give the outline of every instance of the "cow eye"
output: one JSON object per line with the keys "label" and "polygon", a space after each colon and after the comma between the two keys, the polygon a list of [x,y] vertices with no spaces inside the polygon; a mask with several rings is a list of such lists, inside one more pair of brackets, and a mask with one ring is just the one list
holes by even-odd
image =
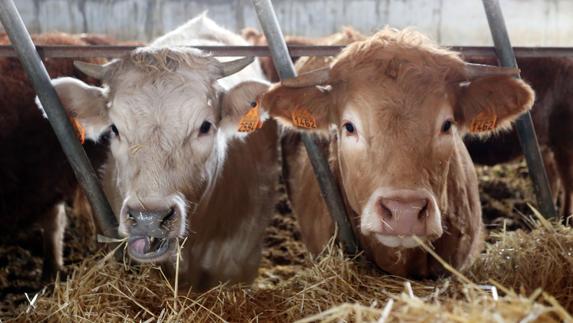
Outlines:
{"label": "cow eye", "polygon": [[442,133],[449,133],[453,125],[453,121],[448,119],[449,120],[444,121],[444,122],[441,128]]}
{"label": "cow eye", "polygon": [[112,124],[110,128],[111,128],[111,130],[114,134],[115,136],[119,137],[119,132],[116,126],[114,125],[116,124]]}
{"label": "cow eye", "polygon": [[355,126],[350,122],[345,122],[343,126],[349,135],[350,134],[354,134],[356,131]]}
{"label": "cow eye", "polygon": [[211,123],[207,121],[204,121],[201,125],[199,131],[201,136],[202,135],[207,134],[211,128]]}

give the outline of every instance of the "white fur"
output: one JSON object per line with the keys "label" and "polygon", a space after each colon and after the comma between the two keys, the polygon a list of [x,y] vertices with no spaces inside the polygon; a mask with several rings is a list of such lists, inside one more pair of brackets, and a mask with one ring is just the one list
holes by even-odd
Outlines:
{"label": "white fur", "polygon": [[[382,223],[376,209],[376,204],[381,196],[394,190],[389,188],[380,188],[372,193],[368,201],[361,214],[360,230],[362,234],[366,236],[373,234],[380,243],[388,247],[397,247],[410,248],[415,247],[419,244],[411,237],[407,236],[393,236],[382,234]],[[442,230],[441,215],[437,202],[432,194],[429,194],[430,200],[436,211],[435,216],[431,217],[432,223],[427,223],[427,227],[434,228],[434,232],[433,236],[441,236],[443,232]],[[423,240],[424,236],[418,237]]]}

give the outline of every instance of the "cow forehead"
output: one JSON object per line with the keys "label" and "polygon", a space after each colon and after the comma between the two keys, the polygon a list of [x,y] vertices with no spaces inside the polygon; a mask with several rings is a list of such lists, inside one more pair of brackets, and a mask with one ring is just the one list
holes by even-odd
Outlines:
{"label": "cow forehead", "polygon": [[217,90],[212,83],[210,76],[192,72],[162,73],[150,76],[138,71],[128,71],[117,78],[111,91],[110,104],[110,118],[123,132],[144,134],[148,131],[156,131],[160,129],[176,137],[187,136],[204,121],[215,123],[220,119],[220,111],[218,107]]}
{"label": "cow forehead", "polygon": [[433,120],[449,115],[453,115],[453,104],[451,96],[447,90],[442,86],[413,93],[407,89],[391,86],[377,85],[379,86],[369,86],[354,88],[353,93],[349,94],[349,99],[344,106],[342,113],[343,119],[347,116],[358,115],[360,118],[373,124],[386,127],[396,125],[406,127],[409,123],[418,126],[421,124],[433,124]]}

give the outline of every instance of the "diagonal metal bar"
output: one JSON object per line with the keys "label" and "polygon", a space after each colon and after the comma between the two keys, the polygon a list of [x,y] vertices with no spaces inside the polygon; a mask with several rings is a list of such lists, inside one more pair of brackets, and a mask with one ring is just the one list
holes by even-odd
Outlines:
{"label": "diagonal metal bar", "polygon": [[[531,114],[528,112],[517,120],[515,125],[521,146],[524,153],[539,207],[542,214],[549,218],[556,218],[556,214],[548,179],[540,152],[535,130],[532,121]],[[509,37],[500,5],[498,0],[482,0],[495,47],[496,54],[502,66],[513,67],[517,67],[516,58]]]}
{"label": "diagonal metal bar", "polygon": [[[345,251],[349,254],[354,254],[358,252],[358,247],[351,224],[345,211],[339,188],[332,175],[327,161],[321,152],[318,146],[310,135],[306,134],[302,134],[302,140],[305,146],[319,184],[322,195],[325,201],[331,216],[338,225],[338,239],[342,244]],[[260,23],[268,43],[271,54],[281,80],[295,77],[296,75],[286,44],[271,2],[270,0],[252,0],[256,12]]]}
{"label": "diagonal metal bar", "polygon": [[101,188],[96,174],[83,148],[78,140],[58,97],[56,92],[51,83],[50,78],[35,48],[31,38],[12,0],[0,0],[0,20],[6,31],[16,51],[24,69],[32,84],[46,112],[48,119],[77,178],[94,210],[98,223],[104,234],[113,237],[117,235],[117,223],[110,206]]}

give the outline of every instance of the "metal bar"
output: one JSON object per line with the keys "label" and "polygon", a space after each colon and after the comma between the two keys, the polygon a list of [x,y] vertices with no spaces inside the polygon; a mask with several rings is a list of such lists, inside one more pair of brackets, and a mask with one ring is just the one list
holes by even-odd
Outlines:
{"label": "metal bar", "polygon": [[[534,126],[529,112],[520,117],[516,122],[516,128],[521,146],[525,156],[530,176],[533,182],[534,189],[539,207],[542,214],[549,218],[556,218],[556,214],[548,179],[540,152]],[[511,44],[500,5],[498,0],[483,0],[483,3],[494,43],[496,53],[502,66],[517,67],[516,59]]]}
{"label": "metal bar", "polygon": [[[69,45],[36,45],[36,49],[42,58],[91,58],[95,57],[118,58],[137,48],[137,46],[124,46],[112,45],[108,46],[96,45],[83,46]],[[215,56],[271,56],[268,46],[195,46],[195,48],[205,51],[210,52]],[[519,58],[530,57],[573,57],[573,47],[514,47],[515,56]],[[309,46],[293,45],[287,46],[291,57],[312,56],[336,56],[345,46]],[[465,56],[472,57],[478,56],[482,57],[495,57],[495,47],[473,46],[449,46],[450,49],[460,52]],[[0,57],[17,57],[16,52],[12,46],[8,45],[0,45]]]}
{"label": "metal bar", "polygon": [[51,84],[49,76],[36,51],[24,24],[12,0],[0,0],[0,19],[15,49],[27,75],[31,81],[48,117],[48,119],[77,178],[93,208],[100,227],[106,235],[113,237],[117,235],[117,223],[109,204],[99,184],[97,176],[71,125],[54,88]]}
{"label": "metal bar", "polygon": [[[342,244],[345,251],[349,254],[354,254],[359,251],[357,242],[354,235],[351,224],[346,214],[340,191],[330,171],[329,165],[313,138],[308,134],[302,134],[302,140],[305,146],[319,184],[322,195],[325,201],[331,216],[338,225],[338,239]],[[288,79],[296,76],[295,70],[276,16],[270,0],[252,0],[256,12],[269,46],[273,60],[277,69],[280,79]]]}

